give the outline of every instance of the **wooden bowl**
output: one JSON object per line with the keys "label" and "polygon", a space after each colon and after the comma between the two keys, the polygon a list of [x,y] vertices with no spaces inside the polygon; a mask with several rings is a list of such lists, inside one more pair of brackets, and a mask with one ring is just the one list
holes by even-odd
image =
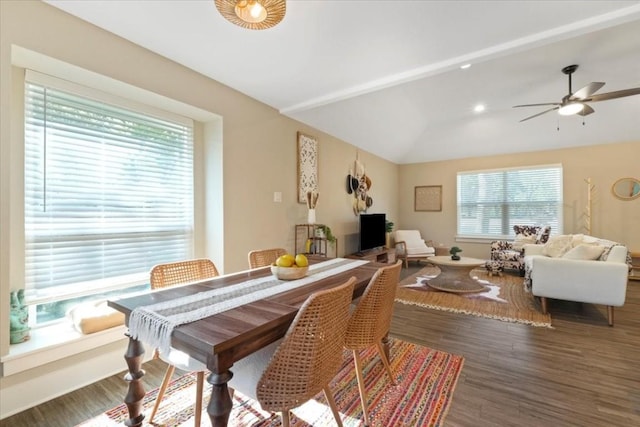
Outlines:
{"label": "wooden bowl", "polygon": [[271,268],[272,273],[280,280],[294,280],[302,278],[306,276],[308,272],[308,267],[281,267],[272,265]]}

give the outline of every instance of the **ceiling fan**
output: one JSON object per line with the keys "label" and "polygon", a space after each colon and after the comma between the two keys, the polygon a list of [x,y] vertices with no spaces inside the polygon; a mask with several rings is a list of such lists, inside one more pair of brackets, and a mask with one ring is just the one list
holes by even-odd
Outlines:
{"label": "ceiling fan", "polygon": [[640,87],[627,89],[595,95],[593,94],[606,84],[603,82],[592,82],[575,92],[572,92],[572,75],[578,67],[578,65],[570,65],[562,68],[562,72],[566,75],[568,75],[569,93],[563,97],[561,102],[516,105],[514,108],[520,107],[543,106],[553,106],[553,107],[541,112],[523,119],[519,122],[525,121],[555,110],[562,115],[571,115],[578,114],[584,116],[588,115],[594,112],[593,108],[586,104],[588,102],[595,102],[635,95],[640,94]]}

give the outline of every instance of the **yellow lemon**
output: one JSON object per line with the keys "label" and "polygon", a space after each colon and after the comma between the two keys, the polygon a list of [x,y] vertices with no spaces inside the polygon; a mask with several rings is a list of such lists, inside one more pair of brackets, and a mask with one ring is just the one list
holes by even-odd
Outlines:
{"label": "yellow lemon", "polygon": [[308,261],[307,257],[303,254],[297,254],[295,257],[295,264],[300,267],[304,267],[308,266]]}
{"label": "yellow lemon", "polygon": [[295,260],[292,254],[286,254],[281,256],[276,260],[276,264],[281,267],[290,267],[294,264]]}

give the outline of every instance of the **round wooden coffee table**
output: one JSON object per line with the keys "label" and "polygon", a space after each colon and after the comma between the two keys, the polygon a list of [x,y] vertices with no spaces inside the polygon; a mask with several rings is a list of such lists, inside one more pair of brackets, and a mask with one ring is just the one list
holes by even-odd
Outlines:
{"label": "round wooden coffee table", "polygon": [[438,276],[432,279],[427,279],[426,284],[430,287],[442,291],[457,293],[480,292],[486,289],[480,282],[470,277],[469,273],[475,268],[485,264],[486,260],[467,257],[461,257],[461,259],[456,261],[452,260],[450,256],[432,256],[426,260],[436,265],[440,268],[441,272]]}

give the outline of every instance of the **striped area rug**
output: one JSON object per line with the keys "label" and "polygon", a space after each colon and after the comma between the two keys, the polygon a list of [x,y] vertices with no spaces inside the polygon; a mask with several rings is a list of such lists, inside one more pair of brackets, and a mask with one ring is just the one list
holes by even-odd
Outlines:
{"label": "striped area rug", "polygon": [[[369,399],[371,426],[438,426],[443,425],[464,361],[463,357],[434,350],[399,340],[391,340],[390,355],[392,370],[396,377],[396,386],[390,385],[381,362],[373,349],[362,352],[362,358]],[[189,374],[178,378],[171,383],[159,411],[154,420],[154,426],[193,426],[193,400],[195,396],[195,375]],[[351,353],[345,351],[345,362],[331,385],[344,426],[363,426],[357,383]],[[281,425],[279,416],[262,410],[258,403],[236,392],[229,426],[275,427]],[[291,420],[292,427],[335,426],[335,421],[321,392],[316,398],[293,410]],[[126,408],[123,404],[79,425],[85,427],[113,427],[121,424],[128,417]],[[156,388],[146,394],[144,402],[144,410],[147,416],[157,392]],[[202,426],[211,426],[206,411],[202,419]],[[205,392],[205,409],[210,392],[208,383]]]}

